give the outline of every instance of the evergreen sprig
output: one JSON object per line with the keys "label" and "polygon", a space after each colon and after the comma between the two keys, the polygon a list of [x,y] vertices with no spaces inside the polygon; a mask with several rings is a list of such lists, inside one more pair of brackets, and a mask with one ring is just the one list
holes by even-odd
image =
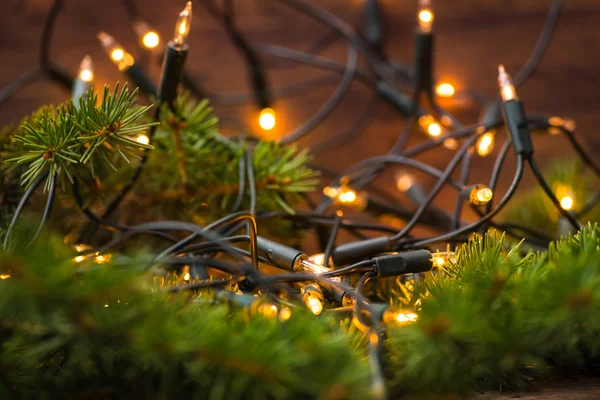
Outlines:
{"label": "evergreen sprig", "polygon": [[116,167],[110,161],[109,154],[112,150],[116,151],[125,161],[130,162],[125,153],[128,148],[140,148],[153,149],[151,145],[138,142],[131,137],[134,136],[159,123],[157,122],[141,124],[136,123],[146,114],[150,107],[134,106],[134,102],[138,89],[129,93],[126,83],[120,93],[118,82],[111,94],[109,90],[109,86],[105,86],[101,103],[98,107],[98,94],[90,91],[86,96],[79,99],[79,107],[72,111],[73,124],[79,129],[80,134],[77,139],[83,143],[86,148],[79,161],[86,164],[93,155],[105,162],[116,171]]}
{"label": "evergreen sprig", "polygon": [[[95,177],[94,162],[87,163],[92,157],[116,170],[111,158],[115,153],[129,161],[125,154],[129,149],[152,148],[152,146],[137,142],[130,137],[144,131],[156,123],[139,124],[140,120],[148,110],[148,107],[134,107],[133,103],[137,90],[130,93],[125,85],[120,92],[118,83],[112,94],[106,85],[102,101],[98,106],[98,95],[90,90],[80,100],[78,109],[72,101],[55,109],[51,109],[36,113],[28,120],[23,122],[13,140],[13,145],[8,148],[10,156],[6,161],[24,165],[27,169],[21,176],[21,183],[28,187],[46,170],[51,178],[58,178],[62,183],[65,177],[72,181],[77,169],[89,169]],[[46,179],[47,190],[51,179]]]}
{"label": "evergreen sprig", "polygon": [[0,380],[0,398],[35,398],[42,393],[49,398],[81,398],[101,394],[107,397],[246,399],[281,398],[364,398],[368,396],[368,369],[360,351],[351,349],[351,337],[328,321],[295,309],[290,320],[284,322],[257,315],[226,305],[214,305],[205,293],[192,302],[186,295],[170,295],[153,284],[152,276],[144,273],[147,258],[114,258],[111,262],[99,265],[73,262],[73,253],[56,238],[45,238],[39,245],[26,251],[22,248],[0,254],[0,274],[11,274],[9,279],[0,280],[0,367],[3,371]]}

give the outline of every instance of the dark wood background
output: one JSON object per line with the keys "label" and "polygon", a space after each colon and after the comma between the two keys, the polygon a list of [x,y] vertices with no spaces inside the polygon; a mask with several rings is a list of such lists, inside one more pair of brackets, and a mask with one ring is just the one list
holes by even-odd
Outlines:
{"label": "dark wood background", "polygon": [[[496,66],[502,62],[513,74],[525,62],[540,32],[550,0],[454,0],[435,2],[436,74],[439,79],[453,83],[458,89],[471,88],[493,96],[497,95]],[[577,123],[579,136],[591,154],[600,149],[600,136],[597,131],[600,82],[596,76],[600,66],[598,51],[600,4],[593,0],[573,0],[567,2],[547,54],[536,72],[518,91],[528,110],[573,118]],[[94,35],[101,29],[110,33],[137,57],[141,54],[120,0],[84,1],[66,0],[64,10],[58,20],[52,47],[52,60],[74,74],[82,57],[89,53],[94,60],[97,86],[124,79],[102,51]],[[246,91],[247,83],[243,61],[217,22],[201,7],[195,7],[187,69],[211,92]],[[1,0],[0,25],[0,87],[36,65],[42,24],[51,0]],[[264,0],[236,1],[239,26],[252,42],[282,44],[295,49],[305,49],[331,29],[287,7],[283,2]],[[355,141],[317,158],[317,163],[335,170],[340,170],[366,157],[384,153],[391,145],[402,128],[402,118],[380,101],[376,114],[365,133]],[[387,16],[388,35],[387,52],[390,58],[410,62],[412,55],[416,1],[382,0]],[[44,77],[0,107],[0,124],[15,121],[42,104],[63,102],[70,94]],[[300,142],[303,147],[341,131],[358,117],[368,102],[371,93],[359,84],[354,84],[351,90],[328,120],[306,139]],[[305,95],[274,102],[279,118],[275,136],[294,128],[311,115],[330,94],[335,86],[326,85]],[[157,28],[164,40],[172,35],[175,19],[184,1],[146,0],[138,4],[145,19]],[[359,25],[362,0],[312,0],[317,4],[334,13],[355,26]],[[545,165],[553,158],[572,154],[564,138],[544,136],[535,140],[539,163]],[[307,67],[272,71],[268,76],[274,87],[329,73]],[[236,118],[256,130],[256,110],[253,105],[238,107],[216,105],[217,114],[225,119]],[[478,109],[474,104],[444,100],[442,104],[461,117],[464,123],[475,123]],[[472,180],[487,182],[493,159],[475,159]],[[439,149],[420,158],[439,167],[443,166],[451,155],[449,151]],[[344,62],[346,45],[340,38],[324,55]],[[382,175],[377,184],[385,190],[393,192],[392,173]],[[159,68],[154,62],[150,71],[155,79]],[[417,132],[411,140],[415,143],[422,138]],[[267,57],[266,63],[280,62]],[[511,177],[507,171],[503,185]]]}

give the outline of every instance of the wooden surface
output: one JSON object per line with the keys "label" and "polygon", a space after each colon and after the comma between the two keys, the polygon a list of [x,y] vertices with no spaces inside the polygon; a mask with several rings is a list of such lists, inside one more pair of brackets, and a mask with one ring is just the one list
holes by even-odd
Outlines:
{"label": "wooden surface", "polygon": [[[496,67],[501,62],[513,74],[525,62],[536,40],[550,4],[550,0],[437,0],[435,5],[436,61],[438,77],[455,85],[458,89],[471,88],[493,96],[497,96]],[[570,117],[576,120],[579,136],[590,153],[600,154],[599,114],[600,72],[599,41],[600,5],[597,0],[569,0],[566,4],[549,50],[537,71],[518,91],[528,110]],[[66,0],[65,10],[60,16],[52,47],[52,59],[75,75],[81,58],[89,53],[95,62],[97,86],[123,79],[98,45],[95,35],[98,30],[106,30],[134,54],[139,54],[131,28],[118,0]],[[190,43],[191,49],[187,65],[192,74],[211,92],[244,91],[247,84],[243,61],[217,23],[202,9],[196,6]],[[51,0],[0,0],[0,88],[36,65],[42,24]],[[283,1],[245,0],[236,2],[239,26],[253,42],[280,44],[296,49],[305,49],[330,29],[286,7]],[[403,119],[385,105],[379,104],[376,115],[366,132],[352,143],[316,158],[317,164],[340,171],[366,157],[385,153],[401,130]],[[416,1],[381,0],[387,10],[389,36],[387,46],[388,57],[406,62],[411,60]],[[16,120],[45,103],[59,103],[68,99],[69,94],[47,79],[41,79],[0,108],[0,124]],[[369,99],[370,92],[356,83],[329,119],[300,144],[308,145],[341,131],[362,112]],[[331,93],[333,86],[329,85],[290,100],[276,101],[279,134],[292,129],[308,118]],[[156,27],[164,39],[170,35],[182,1],[137,0],[145,19]],[[519,395],[521,399],[600,398],[597,382],[583,385],[574,384],[566,391],[560,387],[553,388],[551,394]],[[545,165],[553,158],[573,154],[565,139],[553,136],[536,139],[536,154],[540,164]],[[359,19],[361,0],[312,0],[355,26]],[[274,87],[328,74],[309,67],[273,71],[268,77]],[[256,110],[254,106],[236,107],[216,106],[220,117],[235,118],[255,129]],[[443,101],[443,105],[456,114],[466,123],[476,122],[477,108],[470,104]],[[475,159],[472,176],[473,182],[488,181],[493,158]],[[451,156],[450,151],[438,150],[419,158],[440,168]],[[341,39],[323,55],[344,62],[346,47]],[[384,190],[393,193],[392,173],[386,173],[376,183]],[[506,187],[510,173],[505,173],[500,187]],[[502,395],[488,398],[515,398],[514,395]],[[421,137],[415,134],[410,143],[417,143]],[[154,65],[151,71],[155,79],[158,67]],[[441,206],[452,206],[442,198]],[[531,182],[531,176],[526,176],[525,185]]]}

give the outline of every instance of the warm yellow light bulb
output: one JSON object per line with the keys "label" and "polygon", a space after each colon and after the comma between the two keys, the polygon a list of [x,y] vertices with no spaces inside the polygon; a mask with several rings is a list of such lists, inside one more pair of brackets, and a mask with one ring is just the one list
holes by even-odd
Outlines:
{"label": "warm yellow light bulb", "polygon": [[105,51],[109,56],[114,63],[116,64],[120,71],[124,71],[130,67],[134,64],[134,60],[132,56],[111,36],[105,32],[101,31],[97,34],[98,40]]}
{"label": "warm yellow light bulb", "polygon": [[472,187],[469,195],[469,199],[472,204],[478,206],[483,206],[488,204],[492,200],[493,196],[493,191],[488,187],[484,185],[480,184]]}
{"label": "warm yellow light bulb", "polygon": [[270,108],[265,108],[260,112],[259,117],[259,123],[260,127],[264,130],[270,130],[274,128],[276,124],[276,118],[274,110]]}
{"label": "warm yellow light bulb", "polygon": [[10,278],[12,276],[9,274],[0,274],[0,280],[5,280]]}
{"label": "warm yellow light bulb", "polygon": [[288,307],[284,307],[280,309],[278,318],[279,318],[280,321],[284,322],[290,319],[292,314],[292,310]]}
{"label": "warm yellow light bulb", "polygon": [[94,259],[95,263],[99,264],[103,264],[108,262],[111,260],[112,256],[110,255],[103,255],[99,254],[94,257]]}
{"label": "warm yellow light bulb", "polygon": [[451,264],[455,264],[457,260],[457,256],[456,253],[451,251],[441,252],[437,252],[432,254],[432,266],[440,268]]}
{"label": "warm yellow light bulb", "polygon": [[180,46],[184,44],[189,34],[191,28],[192,16],[192,2],[188,1],[184,9],[180,13],[176,25],[174,38],[173,40],[176,45]]}
{"label": "warm yellow light bulb", "polygon": [[112,51],[110,55],[114,62],[115,61],[120,61],[124,58],[125,54],[124,50],[120,48],[117,48]]}
{"label": "warm yellow light bulb", "polygon": [[316,253],[318,254],[314,254],[308,257],[308,260],[316,264],[320,265],[324,265],[324,253]]}
{"label": "warm yellow light bulb", "polygon": [[495,137],[495,133],[490,131],[482,135],[478,140],[476,144],[476,150],[479,156],[484,157],[491,153],[494,147]]}
{"label": "warm yellow light bulb", "polygon": [[396,307],[390,307],[384,311],[382,318],[383,323],[398,326],[403,326],[417,322],[418,316],[413,310],[400,309]]}
{"label": "warm yellow light bulb", "polygon": [[436,89],[437,94],[442,97],[449,97],[453,96],[455,92],[455,88],[449,83],[443,83],[439,85],[438,85]]}
{"label": "warm yellow light bulb", "polygon": [[307,306],[312,313],[316,315],[318,315],[322,312],[323,308],[323,304],[319,299],[314,297],[310,297],[306,302]]}
{"label": "warm yellow light bulb", "polygon": [[276,305],[272,303],[262,303],[257,306],[256,311],[264,316],[268,318],[272,318],[276,317],[278,313],[278,309]]}
{"label": "warm yellow light bulb", "polygon": [[513,83],[510,75],[506,71],[503,65],[501,63],[498,67],[498,82],[501,94],[502,100],[507,101],[517,99],[516,90]]}
{"label": "warm yellow light bulb", "polygon": [[157,47],[160,43],[160,37],[156,31],[146,22],[140,19],[136,19],[133,23],[133,28],[135,32],[138,39],[141,43],[146,49],[153,49]]}
{"label": "warm yellow light bulb", "polygon": [[136,142],[140,143],[141,144],[148,145],[150,142],[150,140],[148,136],[144,134],[140,134],[135,138]]}
{"label": "warm yellow light bulb", "polygon": [[434,15],[431,6],[431,0],[420,0],[419,3],[418,19],[419,29],[422,33],[430,33],[432,29],[432,24],[434,19]]}
{"label": "warm yellow light bulb", "polygon": [[339,200],[343,203],[353,203],[356,199],[357,198],[356,193],[351,189],[347,189],[347,190],[343,192],[338,196]]}
{"label": "warm yellow light bulb", "polygon": [[435,137],[439,136],[442,132],[442,130],[441,126],[437,123],[433,122],[427,128],[427,130],[428,134],[434,137]]}
{"label": "warm yellow light bulb", "polygon": [[453,138],[449,138],[449,139],[444,140],[443,144],[445,148],[449,149],[450,150],[455,150],[458,148],[459,144],[457,140]]}
{"label": "warm yellow light bulb", "polygon": [[185,281],[189,281],[191,280],[191,276],[189,272],[186,272],[183,277],[184,282]]}
{"label": "warm yellow light bulb", "polygon": [[560,203],[561,207],[565,210],[570,210],[573,208],[574,202],[573,198],[570,196],[564,196],[560,201]]}
{"label": "warm yellow light bulb", "polygon": [[413,178],[410,174],[402,173],[397,176],[396,181],[396,185],[397,189],[401,192],[406,192],[412,187],[414,183],[414,179]]}
{"label": "warm yellow light bulb", "polygon": [[160,39],[157,33],[153,31],[152,31],[145,34],[142,39],[142,42],[145,47],[150,49],[155,48],[159,45],[160,41]]}
{"label": "warm yellow light bulb", "polygon": [[83,59],[80,64],[79,75],[78,74],[79,79],[85,82],[90,82],[92,81],[94,77],[93,70],[93,65],[91,57],[87,54]]}
{"label": "warm yellow light bulb", "polygon": [[85,260],[85,256],[77,256],[72,260],[78,263],[83,262],[81,261]]}

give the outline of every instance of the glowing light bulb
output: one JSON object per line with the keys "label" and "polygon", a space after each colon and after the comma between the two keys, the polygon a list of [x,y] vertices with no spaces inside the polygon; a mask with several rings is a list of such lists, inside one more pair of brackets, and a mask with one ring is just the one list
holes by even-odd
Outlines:
{"label": "glowing light bulb", "polygon": [[292,314],[292,310],[288,307],[284,307],[280,309],[279,313],[279,317],[278,317],[280,321],[284,322],[290,319]]}
{"label": "glowing light bulb", "polygon": [[274,110],[270,108],[265,108],[260,112],[259,119],[259,123],[260,127],[264,130],[270,130],[274,128],[276,124],[276,118]]}
{"label": "glowing light bulb", "polygon": [[494,147],[495,139],[495,133],[491,131],[488,131],[480,137],[477,141],[476,146],[476,150],[479,156],[484,157],[491,153]]}
{"label": "glowing light bulb", "polygon": [[186,272],[183,277],[183,280],[187,282],[189,282],[191,280],[191,276],[189,272]]}
{"label": "glowing light bulb", "polygon": [[[331,272],[331,269],[322,265],[317,264],[309,260],[308,258],[303,258],[305,259],[301,259],[297,266],[294,269],[294,271],[299,272],[303,272],[316,275],[320,275],[324,273]],[[328,278],[328,279],[339,282],[340,278],[338,277]]]}
{"label": "glowing light bulb", "polygon": [[112,258],[112,256],[107,254],[108,255],[104,255],[98,254],[94,257],[94,262],[98,264],[103,264],[109,262]]}
{"label": "glowing light bulb", "polygon": [[134,64],[134,60],[132,56],[111,36],[105,32],[101,31],[97,35],[98,40],[105,51],[111,59],[117,66],[120,71],[124,71],[130,67]]}
{"label": "glowing light bulb", "polygon": [[83,59],[80,64],[79,74],[78,75],[79,79],[85,82],[90,82],[93,80],[94,76],[93,69],[93,65],[91,57],[87,54]]}
{"label": "glowing light bulb", "polygon": [[417,15],[418,17],[419,30],[423,33],[431,33],[434,16],[431,6],[431,0],[419,0],[419,10]]}
{"label": "glowing light bulb", "polygon": [[341,205],[348,206],[352,206],[353,208],[361,210],[365,208],[367,203],[367,198],[365,193],[358,193],[343,183],[340,187],[334,187],[328,186],[323,189],[323,193],[327,196],[333,199],[336,204]]}
{"label": "glowing light bulb", "polygon": [[453,138],[449,138],[449,139],[444,140],[443,144],[445,148],[446,148],[450,150],[455,150],[457,149],[459,144],[457,140]]}
{"label": "glowing light bulb", "polygon": [[434,122],[435,123],[431,123],[427,128],[427,133],[433,137],[436,137],[440,135],[442,133],[442,129],[440,125],[439,124]]}
{"label": "glowing light bulb", "polygon": [[488,204],[492,200],[493,196],[493,191],[488,187],[482,184],[478,184],[473,186],[470,191],[469,197],[469,201],[474,205],[479,206],[483,206]]}
{"label": "glowing light bulb", "polygon": [[432,254],[432,266],[440,268],[451,264],[455,264],[457,260],[457,256],[456,253],[451,251],[441,252],[437,252]]}
{"label": "glowing light bulb", "polygon": [[451,97],[453,96],[455,92],[455,88],[451,84],[447,83],[443,83],[439,85],[438,85],[436,89],[437,94],[441,97]]}
{"label": "glowing light bulb", "polygon": [[560,200],[560,204],[562,208],[566,210],[570,210],[573,208],[574,202],[573,198],[570,196],[565,196]]}
{"label": "glowing light bulb", "polygon": [[308,260],[316,264],[320,265],[324,265],[324,253],[318,253],[308,257]]}
{"label": "glowing light bulb", "polygon": [[417,321],[418,315],[414,311],[410,310],[403,309],[399,309],[395,307],[390,307],[384,311],[382,319],[384,323],[391,325],[399,326],[403,326],[411,324]]}
{"label": "glowing light bulb", "polygon": [[5,280],[10,278],[12,276],[9,274],[0,274],[0,280]]}
{"label": "glowing light bulb", "polygon": [[121,61],[124,57],[125,53],[123,49],[119,48],[118,49],[114,49],[111,53],[111,58],[115,61]]}
{"label": "glowing light bulb", "polygon": [[87,257],[83,256],[77,256],[72,260],[78,263],[82,262]]}
{"label": "glowing light bulb", "polygon": [[180,13],[176,25],[174,38],[173,40],[176,45],[181,46],[184,44],[189,34],[191,28],[192,16],[192,2],[188,1],[184,9]]}
{"label": "glowing light bulb", "polygon": [[269,302],[263,302],[259,301],[259,303],[256,307],[256,312],[268,318],[274,318],[276,317],[278,313],[278,309],[277,305],[274,304]]}
{"label": "glowing light bulb", "polygon": [[502,100],[507,101],[517,99],[516,91],[510,75],[506,71],[503,65],[501,63],[498,67],[498,82],[501,94]]}
{"label": "glowing light bulb", "polygon": [[302,299],[307,307],[313,314],[318,315],[322,312],[323,308],[323,302],[324,298],[322,292],[320,288],[317,284],[310,284],[302,287]]}
{"label": "glowing light bulb", "polygon": [[144,21],[137,18],[133,23],[133,28],[141,44],[147,49],[153,49],[157,47],[160,43],[160,37],[156,31],[150,27],[150,25]]}
{"label": "glowing light bulb", "polygon": [[318,299],[314,297],[311,297],[307,302],[307,306],[313,314],[318,315],[322,312],[323,308],[323,306],[322,302]]}
{"label": "glowing light bulb", "polygon": [[414,185],[414,181],[413,177],[409,174],[405,173],[399,173],[396,178],[396,186],[399,191],[404,193],[410,190],[410,188]]}
{"label": "glowing light bulb", "polygon": [[148,136],[144,134],[139,134],[135,139],[135,141],[141,144],[148,145],[150,142],[150,140]]}

